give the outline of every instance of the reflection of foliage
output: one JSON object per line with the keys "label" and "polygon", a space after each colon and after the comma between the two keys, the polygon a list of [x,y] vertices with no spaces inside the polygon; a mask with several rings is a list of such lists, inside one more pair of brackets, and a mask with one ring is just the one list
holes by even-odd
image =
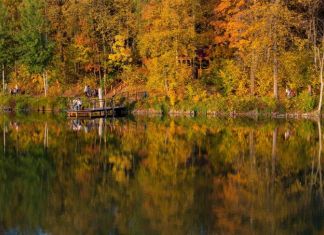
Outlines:
{"label": "reflection of foliage", "polygon": [[112,169],[112,173],[115,175],[117,181],[120,182],[125,182],[126,180],[126,173],[131,170],[132,166],[132,161],[131,163],[132,157],[130,156],[110,156],[109,161],[109,163],[113,165]]}
{"label": "reflection of foliage", "polygon": [[[309,121],[281,122],[251,122],[247,120],[188,119],[184,118],[169,120],[138,118],[135,122],[121,119],[112,121],[94,120],[80,122],[83,126],[82,131],[74,132],[63,119],[54,120],[47,117],[18,116],[10,119],[6,117],[0,118],[2,137],[6,135],[6,148],[0,155],[0,217],[5,229],[16,228],[25,231],[32,231],[40,227],[53,234],[103,234],[112,233],[127,234],[158,233],[165,234],[212,233],[217,230],[221,234],[257,234],[271,232],[281,234],[323,232],[323,228],[316,224],[316,216],[321,216],[321,206],[315,204],[319,197],[321,190],[315,174],[321,174],[321,159],[317,158],[318,148],[318,139],[317,126]],[[273,142],[275,134],[277,142]],[[277,127],[278,132],[272,131]],[[271,154],[273,147],[275,154]]]}

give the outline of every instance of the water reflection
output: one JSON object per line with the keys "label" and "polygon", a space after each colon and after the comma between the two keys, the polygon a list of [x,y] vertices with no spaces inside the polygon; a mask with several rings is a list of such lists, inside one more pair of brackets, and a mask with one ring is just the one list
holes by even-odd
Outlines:
{"label": "water reflection", "polygon": [[44,116],[4,116],[0,118],[3,148],[0,158],[0,234],[261,234],[297,234],[324,233],[323,224],[322,141],[322,126],[320,121],[263,121],[178,118],[174,119],[149,118],[123,119],[69,120]]}

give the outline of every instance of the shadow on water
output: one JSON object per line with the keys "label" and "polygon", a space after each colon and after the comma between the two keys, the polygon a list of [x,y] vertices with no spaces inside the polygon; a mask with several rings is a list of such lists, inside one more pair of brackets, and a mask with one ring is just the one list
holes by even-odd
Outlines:
{"label": "shadow on water", "polygon": [[301,120],[289,121],[276,121],[240,119],[144,117],[113,119],[77,120],[67,120],[62,117],[52,117],[45,115],[0,116],[0,126],[2,149],[0,156],[0,234],[263,234],[324,234],[322,159],[323,145],[322,122]]}

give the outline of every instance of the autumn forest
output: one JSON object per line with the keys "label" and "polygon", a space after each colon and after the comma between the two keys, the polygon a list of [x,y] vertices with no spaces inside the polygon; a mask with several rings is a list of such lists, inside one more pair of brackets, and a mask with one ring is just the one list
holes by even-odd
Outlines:
{"label": "autumn forest", "polygon": [[170,106],[204,103],[207,108],[211,102],[214,110],[227,104],[232,108],[250,110],[255,108],[311,111],[316,109],[321,110],[323,96],[324,46],[324,3],[320,0],[129,0],[0,0],[0,60],[2,75],[2,90],[6,95],[14,86],[19,86],[26,94],[34,96],[70,96],[82,92],[84,86],[101,87],[108,93],[111,88],[122,82],[131,90],[148,90],[153,97],[163,97],[149,102],[164,102]]}
{"label": "autumn forest", "polygon": [[324,234],[323,130],[324,68],[324,0],[0,0],[0,234],[230,234]]}

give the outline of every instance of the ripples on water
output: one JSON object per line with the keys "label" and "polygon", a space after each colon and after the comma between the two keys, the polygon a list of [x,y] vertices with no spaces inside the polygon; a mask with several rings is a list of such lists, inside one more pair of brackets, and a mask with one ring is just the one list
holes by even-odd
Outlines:
{"label": "ripples on water", "polygon": [[233,120],[176,118],[141,118],[129,119],[73,121],[62,118],[46,116],[0,116],[1,134],[0,177],[0,234],[169,234],[323,234],[324,202],[322,171],[322,132],[321,123],[312,121],[258,121],[237,119]]}

